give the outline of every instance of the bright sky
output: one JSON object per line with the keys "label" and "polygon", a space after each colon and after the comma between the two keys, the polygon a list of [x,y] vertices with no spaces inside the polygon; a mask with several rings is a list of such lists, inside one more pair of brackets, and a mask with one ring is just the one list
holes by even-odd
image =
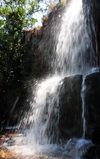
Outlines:
{"label": "bright sky", "polygon": [[[47,15],[48,11],[47,9],[49,9],[48,6],[49,8],[50,0],[44,0],[39,3],[41,7],[43,10],[44,11],[40,11],[36,13],[35,13],[33,17],[37,19],[38,21],[39,22],[35,23],[35,27],[38,26],[42,26],[42,19],[43,15]],[[56,4],[57,4],[59,0],[51,0],[51,3]]]}

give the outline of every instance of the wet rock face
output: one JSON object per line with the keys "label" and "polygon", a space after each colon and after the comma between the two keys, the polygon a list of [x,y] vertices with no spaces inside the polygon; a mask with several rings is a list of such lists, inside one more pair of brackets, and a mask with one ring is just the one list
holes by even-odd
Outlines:
{"label": "wet rock face", "polygon": [[63,83],[60,87],[59,102],[60,111],[59,115],[59,119],[60,137],[63,138],[80,137],[82,136],[82,118],[81,113],[82,115],[82,109],[81,92],[82,76],[80,75],[74,75],[76,76],[65,77],[62,82]]}
{"label": "wet rock face", "polygon": [[92,139],[94,143],[98,145],[99,144],[100,146],[100,72],[96,73],[94,73],[87,76],[86,78],[85,85],[86,83],[85,98],[85,106],[86,110],[85,112],[86,120],[86,124],[87,128],[86,137]]}
{"label": "wet rock face", "polygon": [[99,32],[100,24],[100,0],[93,0],[92,2],[93,8],[92,6],[93,10],[93,15],[95,27],[96,35],[96,41],[97,49],[98,63],[100,67],[100,30]]}

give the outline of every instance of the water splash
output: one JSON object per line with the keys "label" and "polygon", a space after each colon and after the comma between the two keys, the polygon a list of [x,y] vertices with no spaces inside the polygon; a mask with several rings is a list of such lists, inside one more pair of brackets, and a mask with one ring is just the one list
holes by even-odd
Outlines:
{"label": "water splash", "polygon": [[36,87],[34,102],[31,103],[31,113],[28,117],[24,119],[25,121],[24,120],[25,125],[26,123],[31,125],[31,129],[29,133],[28,131],[28,142],[34,144],[32,143],[41,144],[47,144],[55,141],[56,143],[58,139],[58,132],[56,131],[58,128],[58,124],[57,124],[59,113],[58,105],[59,100],[58,96],[59,92],[57,92],[57,89],[60,81],[62,77],[56,76],[51,76],[53,77],[49,77],[46,79],[37,84],[37,89]]}
{"label": "water splash", "polygon": [[66,158],[77,159],[81,159],[84,154],[85,156],[85,154],[90,147],[95,145],[93,145],[92,141],[91,143],[91,140],[79,139],[76,138],[70,139],[64,144],[63,145],[57,144],[48,144],[42,145],[38,144],[32,145],[31,146],[27,144],[27,146],[26,147],[25,140],[26,137],[21,136],[23,137],[18,138],[20,137],[15,137],[14,136],[13,141],[16,140],[16,145],[10,146],[9,144],[8,146],[9,150],[16,153],[19,156],[23,156],[23,158],[27,158],[26,156],[37,154],[38,154],[42,155],[41,159],[45,157],[42,157],[46,155],[48,156],[46,158],[50,159],[53,158],[62,159],[68,157]]}

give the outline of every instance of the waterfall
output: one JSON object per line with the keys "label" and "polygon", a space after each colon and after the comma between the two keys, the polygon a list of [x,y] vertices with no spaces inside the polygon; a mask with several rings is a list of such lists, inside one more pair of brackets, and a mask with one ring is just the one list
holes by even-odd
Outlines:
{"label": "waterfall", "polygon": [[[33,101],[31,104],[31,110],[24,119],[24,124],[30,124],[30,131],[28,131],[27,140],[27,142],[32,143],[30,144],[35,145],[34,150],[38,144],[38,152],[39,150],[39,145],[43,145],[47,144],[58,143],[59,137],[58,127],[59,115],[59,85],[63,84],[60,81],[65,77],[70,76],[74,74],[81,74],[84,76],[83,79],[81,96],[82,98],[82,108],[83,130],[83,137],[85,137],[85,133],[86,129],[84,113],[85,107],[84,99],[85,81],[86,74],[94,67],[96,66],[95,53],[95,51],[92,44],[92,40],[90,35],[91,33],[92,35],[90,26],[87,26],[87,22],[86,18],[84,14],[83,5],[83,1],[81,0],[71,0],[68,4],[63,15],[62,16],[61,24],[61,28],[59,36],[57,40],[56,53],[55,51],[56,56],[55,60],[53,64],[53,74],[38,82],[35,90],[34,95],[35,96]],[[88,8],[86,13],[87,15],[89,14],[89,10]]]}

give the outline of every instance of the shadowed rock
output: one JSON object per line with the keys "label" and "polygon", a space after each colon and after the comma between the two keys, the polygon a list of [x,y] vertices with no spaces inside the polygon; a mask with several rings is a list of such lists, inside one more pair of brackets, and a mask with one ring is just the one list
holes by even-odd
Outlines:
{"label": "shadowed rock", "polygon": [[100,72],[96,72],[98,73],[94,73],[87,76],[86,78],[85,85],[86,83],[85,98],[85,105],[86,109],[85,113],[86,119],[86,124],[87,128],[86,137],[92,139],[95,144],[99,144],[100,146]]}
{"label": "shadowed rock", "polygon": [[60,111],[59,118],[59,122],[60,134],[61,138],[82,137],[82,118],[81,113],[82,115],[82,109],[81,92],[82,76],[80,75],[74,75],[76,76],[65,77],[62,81],[63,84],[62,84],[60,88],[59,101]]}

